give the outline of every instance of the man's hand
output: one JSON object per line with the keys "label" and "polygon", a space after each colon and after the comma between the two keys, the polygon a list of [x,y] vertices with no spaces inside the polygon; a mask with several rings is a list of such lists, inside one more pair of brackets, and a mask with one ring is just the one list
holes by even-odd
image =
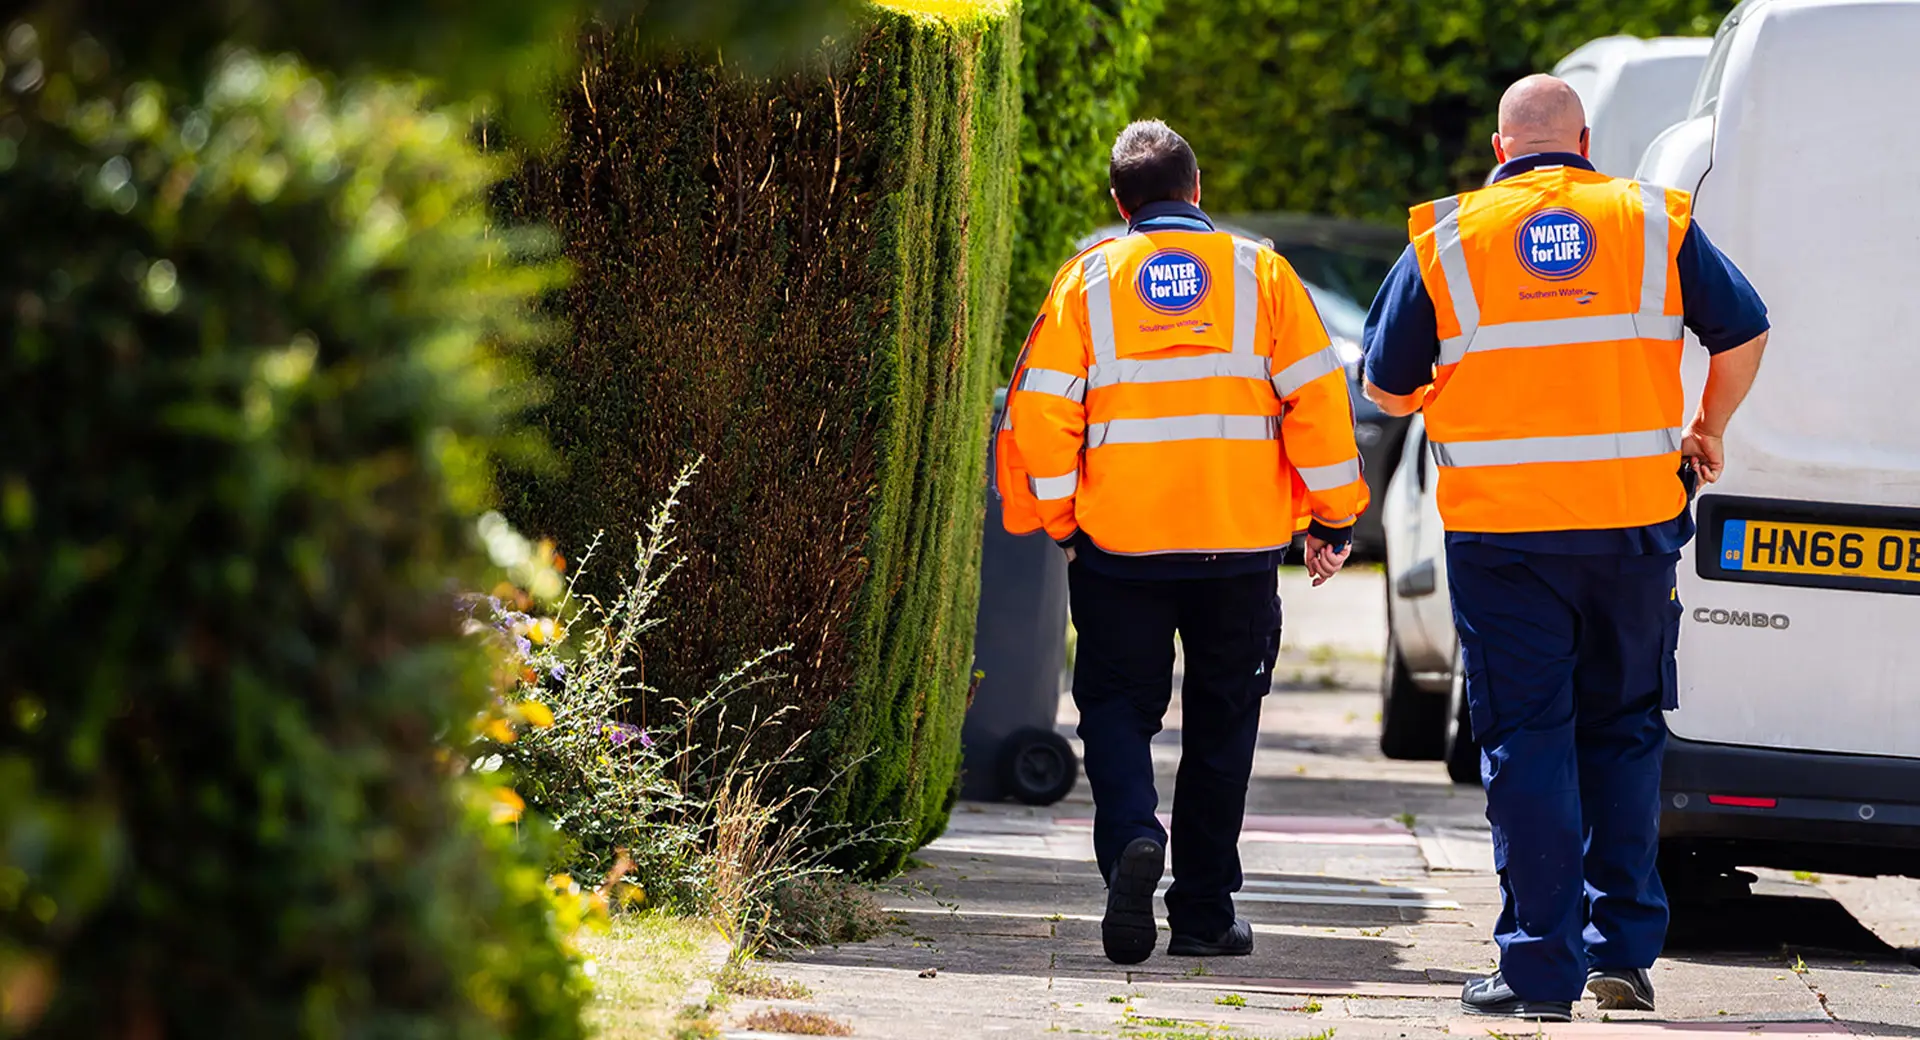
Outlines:
{"label": "man's hand", "polygon": [[1070,546],[1065,548],[1065,555],[1066,561],[1070,564],[1076,561],[1077,555],[1077,550]]}
{"label": "man's hand", "polygon": [[1692,461],[1696,472],[1704,483],[1710,484],[1716,482],[1722,472],[1724,464],[1724,449],[1721,435],[1710,431],[1703,416],[1697,416],[1684,431],[1681,449],[1683,457]]}
{"label": "man's hand", "polygon": [[1699,411],[1683,433],[1682,455],[1693,461],[1696,472],[1704,483],[1714,483],[1723,472],[1724,456],[1722,437],[1734,414],[1756,380],[1769,335],[1764,332],[1745,344],[1712,355],[1708,378],[1703,392]]}
{"label": "man's hand", "polygon": [[1338,572],[1347,560],[1351,551],[1351,541],[1344,545],[1337,551],[1331,548],[1329,544],[1310,534],[1305,539],[1306,558],[1305,562],[1306,568],[1313,577],[1313,586],[1318,588]]}

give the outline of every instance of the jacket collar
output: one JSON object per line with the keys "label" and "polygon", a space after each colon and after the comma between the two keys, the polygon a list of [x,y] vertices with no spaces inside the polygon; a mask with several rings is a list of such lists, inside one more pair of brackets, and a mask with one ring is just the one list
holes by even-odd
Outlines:
{"label": "jacket collar", "polygon": [[1156,201],[1142,206],[1133,214],[1129,222],[1129,233],[1148,231],[1186,230],[1191,231],[1212,231],[1216,228],[1210,217],[1198,206],[1184,201]]}
{"label": "jacket collar", "polygon": [[1544,152],[1514,157],[1496,168],[1488,182],[1490,184],[1546,167],[1560,165],[1571,167],[1594,173],[1595,169],[1589,160],[1576,153],[1564,152]]}

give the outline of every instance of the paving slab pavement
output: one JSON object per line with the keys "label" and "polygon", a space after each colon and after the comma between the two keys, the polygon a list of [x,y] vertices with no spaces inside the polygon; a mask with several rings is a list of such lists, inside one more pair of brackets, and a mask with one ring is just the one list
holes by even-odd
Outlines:
{"label": "paving slab pavement", "polygon": [[[1055,807],[960,804],[947,835],[917,855],[923,865],[881,891],[897,927],[868,944],[809,951],[766,966],[812,992],[801,1002],[741,1001],[727,1013],[733,1023],[770,1003],[820,1012],[852,1028],[855,1036],[912,1040],[1093,1035],[1146,1040],[1332,1040],[1416,1040],[1483,1036],[1661,1040],[1754,1036],[1792,1040],[1853,1036],[1920,1036],[1920,971],[1899,951],[1920,945],[1920,884],[1884,879],[1829,879],[1765,872],[1754,898],[1712,907],[1676,907],[1674,941],[1654,972],[1661,1012],[1600,1014],[1589,1001],[1577,1007],[1575,1023],[1538,1028],[1462,1015],[1456,998],[1462,981],[1495,965],[1490,929],[1500,907],[1479,790],[1449,784],[1437,763],[1386,762],[1377,752],[1378,698],[1351,676],[1368,674],[1365,633],[1330,640],[1315,632],[1345,631],[1329,620],[1301,625],[1304,596],[1289,588],[1290,624],[1307,631],[1284,646],[1283,660],[1345,676],[1341,690],[1290,691],[1280,683],[1266,705],[1242,853],[1248,883],[1237,905],[1255,925],[1256,949],[1250,958],[1153,958],[1132,968],[1110,964],[1101,953],[1098,930],[1104,891],[1092,865],[1091,802],[1083,784]],[[1163,796],[1171,796],[1180,730],[1178,695],[1154,753]],[[1336,599],[1365,623],[1382,590],[1362,577]],[[1062,697],[1061,732],[1072,734],[1073,705]]]}

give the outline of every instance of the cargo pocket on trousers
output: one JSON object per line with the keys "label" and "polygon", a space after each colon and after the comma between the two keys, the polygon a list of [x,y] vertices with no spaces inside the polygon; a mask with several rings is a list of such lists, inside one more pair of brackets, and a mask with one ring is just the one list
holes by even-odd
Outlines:
{"label": "cargo pocket on trousers", "polygon": [[1659,662],[1662,696],[1661,705],[1662,711],[1673,711],[1679,708],[1678,697],[1677,649],[1684,610],[1677,598],[1677,589],[1670,601],[1670,615],[1662,632],[1661,655]]}
{"label": "cargo pocket on trousers", "polygon": [[1282,640],[1283,618],[1281,603],[1276,594],[1268,609],[1256,613],[1252,636],[1259,644],[1260,661],[1257,674],[1262,677],[1258,685],[1258,696],[1264,698],[1271,690],[1274,669],[1279,655]]}
{"label": "cargo pocket on trousers", "polygon": [[1463,674],[1457,678],[1465,687],[1464,699],[1472,738],[1483,741],[1486,735],[1493,733],[1497,720],[1493,709],[1491,685],[1481,642],[1477,636],[1469,636],[1462,631],[1459,644],[1459,669]]}

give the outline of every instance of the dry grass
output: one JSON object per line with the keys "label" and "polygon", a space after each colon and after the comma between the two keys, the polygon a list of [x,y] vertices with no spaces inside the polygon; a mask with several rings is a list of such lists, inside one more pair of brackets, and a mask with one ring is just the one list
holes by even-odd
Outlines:
{"label": "dry grass", "polygon": [[701,1035],[704,1008],[688,1013],[686,999],[691,987],[714,970],[716,956],[725,954],[719,931],[710,923],[658,914],[634,914],[617,917],[609,934],[588,936],[582,944],[597,967],[595,998],[589,1010],[589,1019],[599,1040],[653,1040],[683,1034]]}
{"label": "dry grass", "polygon": [[720,990],[728,995],[767,1000],[804,1000],[811,997],[811,991],[804,985],[749,969],[736,961],[726,969],[717,981]]}
{"label": "dry grass", "polygon": [[850,1027],[825,1015],[813,1012],[797,1012],[784,1009],[763,1009],[747,1017],[742,1024],[745,1028],[763,1032],[817,1036],[850,1036],[854,1032]]}
{"label": "dry grass", "polygon": [[772,919],[767,930],[776,945],[787,948],[807,948],[845,945],[863,942],[885,932],[893,923],[871,891],[836,874],[814,874],[786,879],[773,886],[770,896]]}

